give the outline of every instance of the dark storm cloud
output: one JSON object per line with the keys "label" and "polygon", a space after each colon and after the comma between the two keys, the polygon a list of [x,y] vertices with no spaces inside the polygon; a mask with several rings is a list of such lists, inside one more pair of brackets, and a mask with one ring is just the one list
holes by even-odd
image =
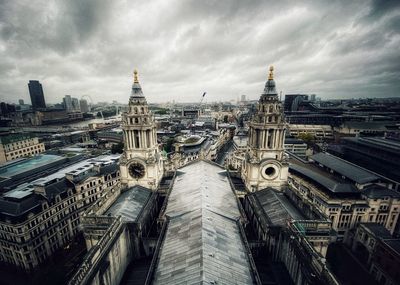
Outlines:
{"label": "dark storm cloud", "polygon": [[242,93],[253,99],[258,97],[263,87],[269,63],[275,65],[278,88],[285,93],[294,92],[314,93],[323,97],[399,96],[400,60],[400,9],[398,1],[228,1],[104,1],[44,1],[0,1],[0,99],[16,102],[18,98],[28,99],[26,84],[31,79],[38,79],[43,83],[47,102],[58,102],[66,93],[79,97],[84,94],[90,94],[95,101],[112,100],[127,101],[133,68],[138,68],[142,85],[149,102],[198,100],[203,91],[208,91],[208,101],[234,100]]}

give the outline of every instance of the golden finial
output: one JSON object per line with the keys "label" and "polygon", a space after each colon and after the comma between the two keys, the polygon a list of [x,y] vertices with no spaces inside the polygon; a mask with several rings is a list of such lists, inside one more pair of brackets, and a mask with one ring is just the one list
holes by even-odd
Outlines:
{"label": "golden finial", "polygon": [[134,73],[134,83],[139,83],[138,78],[138,72],[135,68]]}
{"label": "golden finial", "polygon": [[268,80],[273,80],[273,73],[274,67],[271,65],[269,69],[270,72],[269,73]]}

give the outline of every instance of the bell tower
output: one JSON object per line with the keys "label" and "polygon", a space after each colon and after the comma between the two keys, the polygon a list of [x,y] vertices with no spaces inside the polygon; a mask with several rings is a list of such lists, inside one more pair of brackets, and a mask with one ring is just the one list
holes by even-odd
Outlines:
{"label": "bell tower", "polygon": [[282,111],[282,106],[277,94],[273,74],[273,65],[269,70],[269,75],[263,92],[257,105],[257,109],[250,122],[248,140],[247,151],[241,175],[248,190],[252,192],[263,189],[267,187],[272,187],[281,191],[286,186],[288,175],[288,164],[286,161],[284,153],[284,141],[286,128]]}
{"label": "bell tower", "polygon": [[122,114],[122,122],[124,145],[124,152],[120,159],[121,184],[126,187],[137,185],[156,190],[163,175],[163,163],[157,142],[156,127],[153,115],[149,110],[147,102],[143,94],[138,78],[138,73],[135,69],[134,74],[134,80],[129,101],[129,111]]}

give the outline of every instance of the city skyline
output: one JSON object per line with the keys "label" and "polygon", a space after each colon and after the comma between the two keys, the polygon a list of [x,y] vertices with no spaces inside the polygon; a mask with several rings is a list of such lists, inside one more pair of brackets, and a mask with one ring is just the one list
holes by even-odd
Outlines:
{"label": "city skyline", "polygon": [[2,100],[17,103],[18,98],[30,102],[27,84],[28,80],[39,80],[43,85],[46,102],[52,104],[60,102],[65,95],[70,94],[79,98],[87,94],[93,98],[94,102],[115,100],[126,103],[135,67],[139,70],[139,78],[149,102],[158,103],[176,100],[180,102],[197,102],[205,90],[209,101],[233,101],[243,94],[250,100],[257,100],[261,94],[270,63],[276,67],[275,74],[280,83],[278,92],[314,94],[323,98],[398,97],[400,88],[398,80],[400,73],[398,48],[400,39],[398,25],[400,10],[397,1],[364,1],[325,3],[297,3],[260,1],[245,3],[240,1],[227,3],[213,2],[172,2],[166,3],[158,1],[128,3],[120,1],[109,3],[68,1],[64,2],[44,2],[40,5],[23,2],[9,2],[1,4],[0,20],[1,26],[0,47],[2,80],[0,84],[0,95]]}

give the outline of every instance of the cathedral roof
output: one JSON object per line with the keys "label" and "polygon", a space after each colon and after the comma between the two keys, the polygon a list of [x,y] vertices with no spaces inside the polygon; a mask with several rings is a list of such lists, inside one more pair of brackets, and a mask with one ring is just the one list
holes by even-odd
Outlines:
{"label": "cathedral roof", "polygon": [[147,202],[152,193],[150,189],[145,188],[141,186],[134,186],[123,192],[121,194],[118,198],[110,207],[106,212],[105,215],[114,216],[121,216],[124,222],[135,222],[139,216],[140,213]]}
{"label": "cathedral roof", "polygon": [[[271,188],[267,188],[262,190],[249,194],[248,198],[252,203],[254,207],[258,207],[262,210],[260,215],[265,215],[268,221],[268,225],[275,226],[279,226],[283,227],[287,224],[287,220],[291,219],[298,220],[302,220],[307,219],[290,201],[282,192],[278,192]],[[256,201],[251,201],[254,199]]]}
{"label": "cathedral roof", "polygon": [[203,161],[197,161],[180,169],[169,197],[166,212],[169,222],[159,257],[159,261],[155,273],[153,284],[253,284],[253,279],[245,246],[240,231],[239,219],[240,215],[235,195],[231,188],[224,169],[211,163]]}

